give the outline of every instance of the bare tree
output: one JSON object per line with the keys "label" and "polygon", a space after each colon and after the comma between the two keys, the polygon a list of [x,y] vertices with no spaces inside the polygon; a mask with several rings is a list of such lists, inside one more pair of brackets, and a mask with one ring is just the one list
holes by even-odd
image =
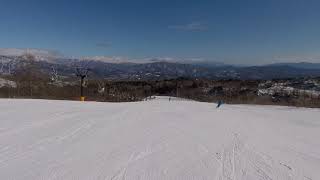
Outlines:
{"label": "bare tree", "polygon": [[53,66],[51,66],[50,78],[52,80],[50,81],[57,82],[60,80],[59,77],[57,69]]}
{"label": "bare tree", "polygon": [[105,91],[105,83],[102,81],[98,81],[98,93],[103,94]]}

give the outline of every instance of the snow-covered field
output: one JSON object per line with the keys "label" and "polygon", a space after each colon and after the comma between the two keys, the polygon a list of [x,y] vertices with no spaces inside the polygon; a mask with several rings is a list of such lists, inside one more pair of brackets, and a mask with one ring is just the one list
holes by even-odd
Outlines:
{"label": "snow-covered field", "polygon": [[216,109],[214,104],[177,100],[169,101],[166,97],[149,101],[130,103],[109,103],[57,101],[43,100],[0,100],[0,179],[28,180],[45,179],[106,179],[111,180],[122,179],[157,179],[184,180],[188,179],[205,180],[320,180],[320,109],[295,108],[271,106],[225,105],[220,109]]}

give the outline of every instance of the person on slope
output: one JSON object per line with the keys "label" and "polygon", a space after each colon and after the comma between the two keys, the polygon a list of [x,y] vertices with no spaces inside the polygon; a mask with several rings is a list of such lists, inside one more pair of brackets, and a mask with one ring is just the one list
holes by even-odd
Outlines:
{"label": "person on slope", "polygon": [[220,108],[221,106],[221,104],[222,106],[224,102],[221,100],[219,100],[216,108]]}

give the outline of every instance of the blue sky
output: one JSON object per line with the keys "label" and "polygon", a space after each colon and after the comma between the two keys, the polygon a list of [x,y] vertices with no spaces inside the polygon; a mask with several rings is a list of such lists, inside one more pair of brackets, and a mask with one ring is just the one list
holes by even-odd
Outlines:
{"label": "blue sky", "polygon": [[284,61],[301,61],[320,62],[320,1],[312,0],[179,0],[67,0],[0,0],[0,48],[34,48],[56,50],[68,56],[116,56],[136,59],[150,57],[192,58],[238,64],[261,64]]}

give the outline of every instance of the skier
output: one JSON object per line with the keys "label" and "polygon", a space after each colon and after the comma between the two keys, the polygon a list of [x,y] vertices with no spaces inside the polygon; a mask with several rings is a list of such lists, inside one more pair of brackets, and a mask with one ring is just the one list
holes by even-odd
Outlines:
{"label": "skier", "polygon": [[220,108],[220,107],[223,103],[223,101],[221,100],[219,100],[216,108]]}

